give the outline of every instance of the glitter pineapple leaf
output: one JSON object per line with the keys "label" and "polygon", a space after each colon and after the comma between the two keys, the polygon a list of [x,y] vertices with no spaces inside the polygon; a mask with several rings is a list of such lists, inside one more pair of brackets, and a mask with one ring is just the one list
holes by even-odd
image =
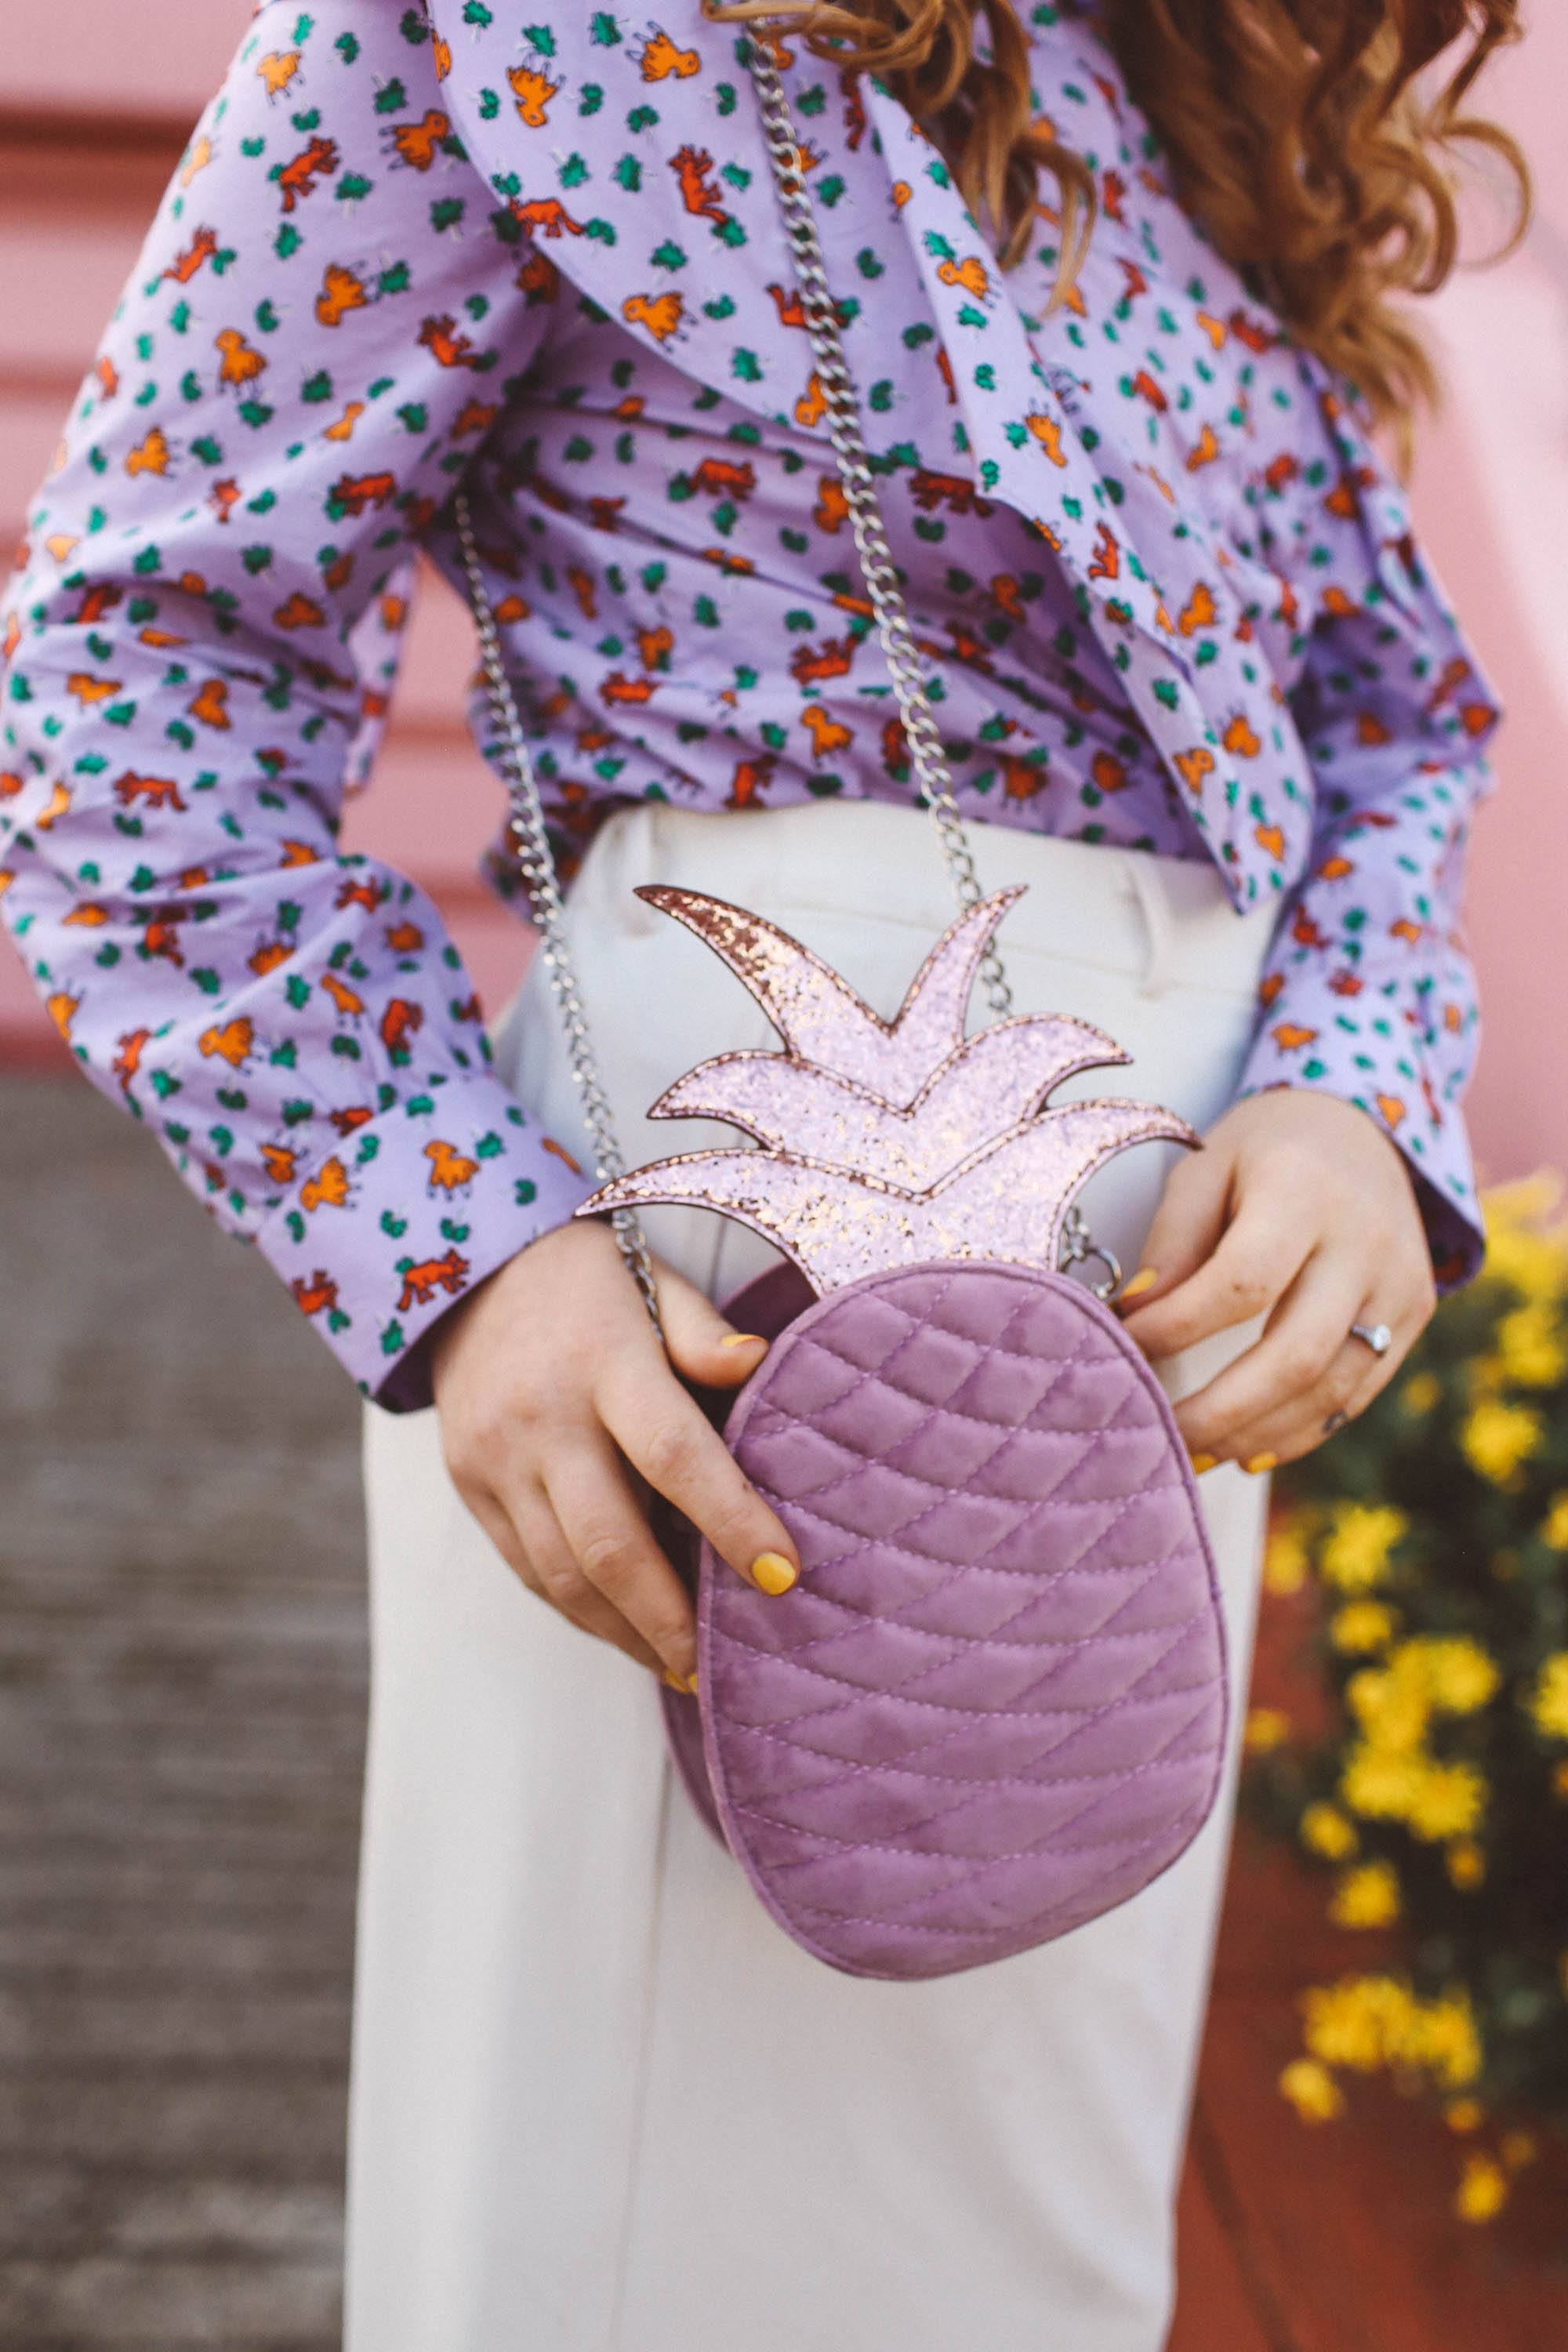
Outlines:
{"label": "glitter pineapple leaf", "polygon": [[1048,1108],[1047,1095],[1069,1076],[1129,1058],[1102,1032],[1063,1015],[1018,1015],[965,1038],[966,1003],[984,949],[1018,890],[1001,891],[960,917],[932,950],[893,1022],[884,1022],[823,961],[766,920],[704,895],[660,887],[638,894],[687,924],[740,976],[778,1029],[785,1051],[721,1055],[674,1083],[654,1107],[654,1115],[715,1118],[757,1138],[759,1147],[696,1151],[653,1163],[600,1189],[578,1213],[662,1202],[707,1206],[752,1227],[794,1260],[821,1293],[887,1266],[947,1258],[991,1258],[1049,1267],[1057,1263],[1064,1222],[1076,1193],[1095,1170],[1141,1140],[1197,1141],[1185,1122],[1153,1106],[1116,1098]]}

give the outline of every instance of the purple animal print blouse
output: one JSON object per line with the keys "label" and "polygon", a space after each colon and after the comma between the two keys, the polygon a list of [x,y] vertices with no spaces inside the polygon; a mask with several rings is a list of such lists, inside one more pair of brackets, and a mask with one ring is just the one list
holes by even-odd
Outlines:
{"label": "purple animal print blouse", "polygon": [[[90,1076],[148,1121],[224,1223],[259,1244],[364,1390],[399,1406],[426,1399],[411,1347],[461,1292],[574,1209],[589,1182],[493,1075],[471,988],[428,900],[405,878],[337,848],[341,801],[374,751],[416,546],[457,578],[450,494],[466,482],[566,868],[606,813],[641,796],[737,811],[835,794],[909,798],[908,758],[861,592],[739,33],[674,0],[659,12],[468,0],[267,0],[184,158],[74,410],[5,604],[0,904],[58,1024]],[[972,819],[1216,863],[1237,908],[1276,901],[1279,922],[1245,1087],[1321,1087],[1360,1104],[1409,1155],[1444,1280],[1473,1266],[1480,1244],[1458,1099],[1474,1048],[1474,987],[1454,929],[1462,848],[1496,711],[1352,400],[1192,226],[1109,52],[1077,9],[1028,6],[1039,109],[1094,172],[1100,215],[1076,290],[1053,308],[1058,224],[1047,202],[1022,266],[1002,274],[935,150],[886,91],[790,46],[785,68],[896,551],[934,675],[961,802]]]}

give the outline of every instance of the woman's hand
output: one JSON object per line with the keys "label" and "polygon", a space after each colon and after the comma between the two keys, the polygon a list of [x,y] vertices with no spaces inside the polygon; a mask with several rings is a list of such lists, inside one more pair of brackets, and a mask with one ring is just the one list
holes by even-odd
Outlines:
{"label": "woman's hand", "polygon": [[799,1563],[784,1527],[752,1488],[677,1373],[705,1388],[737,1388],[762,1361],[765,1341],[735,1333],[701,1292],[667,1266],[656,1265],[668,1358],[606,1223],[586,1221],[552,1231],[512,1259],[441,1322],[432,1339],[432,1377],[446,1461],[460,1496],[523,1583],[577,1625],[689,1688],[696,1671],[695,1625],[689,1597],[650,1530],[643,1499],[649,1486],[683,1511],[731,1568],[770,1593],[788,1590]]}
{"label": "woman's hand", "polygon": [[[1243,1099],[1217,1122],[1202,1149],[1175,1168],[1147,1239],[1144,1266],[1121,1294],[1126,1329],[1151,1359],[1163,1359],[1264,1314],[1268,1319],[1258,1342],[1175,1410],[1178,1424],[1200,1469],[1229,1458],[1258,1473],[1310,1452],[1343,1422],[1361,1412],[1389,1381],[1432,1315],[1436,1298],[1428,1249],[1411,1178],[1402,1155],[1368,1116],[1339,1098],[1304,1089],[1282,1088]],[[1382,1357],[1351,1332],[1353,1324],[1386,1325],[1394,1343]]]}

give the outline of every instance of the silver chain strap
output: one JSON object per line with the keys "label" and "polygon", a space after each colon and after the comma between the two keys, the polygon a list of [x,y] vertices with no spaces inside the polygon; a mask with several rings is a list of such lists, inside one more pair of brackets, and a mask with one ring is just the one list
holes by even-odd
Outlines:
{"label": "silver chain strap", "polygon": [[[784,226],[791,247],[819,391],[865,586],[889,670],[919,794],[932,816],[959,908],[969,912],[983,895],[885,526],[793,118],[773,57],[760,38],[748,35],[746,43]],[[556,876],[537,780],[502,656],[499,631],[486,590],[466,491],[453,500],[458,540],[478,629],[487,692],[505,754],[510,836],[532,908],[550,982],[565,1029],[568,1057],[593,1141],[598,1181],[607,1183],[626,1170],[612,1111],[595,1055],[565,931],[563,901]],[[635,1212],[614,1213],[616,1237],[657,1329],[661,1328],[649,1248]],[[1121,1281],[1114,1259],[1096,1246],[1076,1206],[1068,1214],[1061,1254],[1064,1267],[1099,1256],[1112,1279],[1098,1288],[1105,1296]],[[1013,1013],[1013,998],[999,955],[992,945],[978,966],[987,1003],[999,1020]]]}

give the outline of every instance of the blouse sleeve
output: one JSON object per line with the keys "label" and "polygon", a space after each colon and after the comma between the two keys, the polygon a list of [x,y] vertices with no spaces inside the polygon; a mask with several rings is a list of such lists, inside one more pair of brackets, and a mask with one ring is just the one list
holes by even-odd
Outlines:
{"label": "blouse sleeve", "polygon": [[1460,1101],[1472,1067],[1479,1028],[1474,976],[1459,929],[1466,844],[1473,812],[1490,784],[1487,748],[1500,717],[1494,698],[1415,541],[1404,497],[1349,408],[1327,387],[1321,394],[1337,463],[1322,481],[1312,552],[1318,612],[1291,705],[1316,772],[1317,818],[1308,873],[1285,903],[1263,989],[1265,1013],[1243,1080],[1244,1094],[1278,1085],[1319,1087],[1353,1102],[1379,1123],[1405,1152],[1415,1179],[1440,1286],[1449,1287],[1475,1271],[1485,1246]]}
{"label": "blouse sleeve", "polygon": [[495,1077],[471,987],[429,901],[402,876],[337,848],[343,783],[373,739],[386,694],[377,647],[397,618],[409,553],[543,338],[553,273],[534,264],[506,210],[492,215],[450,129],[420,12],[315,0],[261,7],[177,172],[71,417],[58,461],[30,514],[21,568],[0,619],[6,666],[0,804],[0,904],[57,1024],[93,1081],[152,1126],[186,1179],[228,1228],[258,1244],[363,1389],[396,1407],[426,1402],[412,1345],[458,1295],[574,1209],[591,1186]]}

